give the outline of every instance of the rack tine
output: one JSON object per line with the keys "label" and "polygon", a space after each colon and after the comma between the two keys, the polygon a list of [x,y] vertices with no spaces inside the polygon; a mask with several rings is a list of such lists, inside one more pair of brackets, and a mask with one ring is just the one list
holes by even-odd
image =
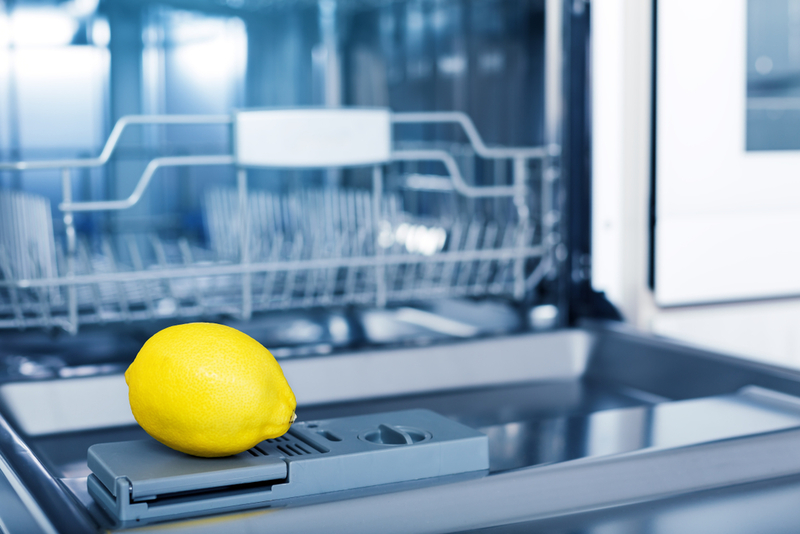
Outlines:
{"label": "rack tine", "polygon": [[[287,271],[283,295],[281,301],[285,305],[291,301],[295,285],[295,281],[298,274],[298,270],[293,268],[293,269]],[[304,244],[303,233],[297,233],[294,238],[289,258],[290,261],[297,261],[301,259],[303,252]]]}
{"label": "rack tine", "polygon": [[[336,287],[341,268],[332,268],[326,270],[326,275],[327,283],[320,300],[321,303],[329,304],[335,301]],[[340,231],[337,231],[333,238],[333,257],[341,259],[344,257],[344,245],[345,241]]]}
{"label": "rack tine", "polygon": [[[264,285],[260,302],[263,304],[270,302],[272,299],[277,275],[277,271],[270,271],[265,274]],[[283,233],[277,233],[272,243],[272,247],[269,255],[268,262],[272,263],[280,260],[282,250],[284,242],[284,238]]]}
{"label": "rack tine", "polygon": [[[486,290],[491,272],[489,271],[494,260],[480,260],[471,294],[481,294]],[[490,221],[487,225],[484,234],[481,249],[486,250],[493,250],[496,245],[496,240],[498,232],[498,224],[494,221]]]}
{"label": "rack tine", "polygon": [[[168,268],[169,266],[167,261],[166,254],[163,244],[159,237],[154,233],[149,233],[149,240],[153,248],[158,265],[163,268]],[[181,315],[180,299],[179,301],[174,290],[173,282],[172,278],[162,279],[163,285],[169,298],[174,299],[176,307],[175,315]]]}
{"label": "rack tine", "polygon": [[[47,328],[52,328],[52,319],[47,294],[47,289],[43,286],[39,286],[35,292],[38,297],[39,308],[43,324]],[[42,266],[38,260],[37,262],[36,245],[31,242],[27,250],[33,272],[34,277],[39,278],[43,277]]]}
{"label": "rack tine", "polygon": [[[346,302],[355,302],[356,280],[358,272],[358,268],[353,266],[346,267],[346,269],[343,293],[343,300]],[[345,247],[348,251],[350,257],[356,256],[358,254],[353,252],[360,249],[362,241],[366,239],[366,232],[362,229],[358,229],[354,235],[350,236],[352,240],[349,239]]]}
{"label": "rack tine", "polygon": [[[305,286],[302,292],[303,296],[302,303],[304,307],[310,306],[314,300],[315,286],[317,279],[318,269],[311,269],[306,271]],[[312,260],[319,258],[318,251],[320,237],[316,231],[311,235],[311,239],[308,259]]]}
{"label": "rack tine", "polygon": [[[483,223],[473,219],[468,226],[467,233],[463,249],[465,251],[472,251],[476,250],[481,234]],[[476,262],[461,262],[456,285],[460,288],[466,287],[469,283]]]}
{"label": "rack tine", "polygon": [[[67,270],[66,264],[67,260],[62,244],[59,242],[55,244],[55,262],[56,276],[59,276]],[[58,286],[53,289],[56,291],[56,295],[54,303],[54,307],[64,305],[64,298],[62,286]]]}
{"label": "rack tine", "polygon": [[[86,273],[92,274],[93,270],[91,264],[91,257],[89,245],[84,236],[77,240],[77,257],[79,265],[83,267]],[[105,322],[102,306],[102,300],[100,292],[100,282],[89,284],[89,288],[92,304],[95,310],[95,317],[97,322]]]}
{"label": "rack tine", "polygon": [[[509,274],[513,274],[514,258],[509,258],[504,260],[497,260],[497,266],[490,292],[493,294],[501,294],[505,291],[505,287]],[[517,227],[514,222],[509,221],[506,225],[504,232],[501,248],[503,250],[512,250],[515,244]]]}
{"label": "rack tine", "polygon": [[[463,221],[459,219],[455,221],[452,228],[446,245],[450,252],[458,252],[461,247],[461,243],[463,232]],[[447,262],[443,269],[441,280],[441,285],[444,287],[452,287],[455,283],[456,262]]]}
{"label": "rack tine", "polygon": [[12,283],[8,287],[7,285],[12,308],[16,321],[16,326],[21,329],[24,327],[24,317],[20,301],[18,290],[15,279],[12,277],[11,263],[3,243],[0,243],[0,271],[2,271],[4,279]]}
{"label": "rack tine", "polygon": [[[191,267],[194,262],[193,257],[189,243],[185,237],[181,237],[178,241],[178,245],[183,263],[187,268]],[[206,305],[196,277],[190,277],[191,281],[192,291],[194,295],[196,306],[199,307],[203,314],[206,310]]]}
{"label": "rack tine", "polygon": [[[128,235],[126,241],[133,266],[136,271],[143,271],[144,267],[142,258],[134,235]],[[139,283],[142,290],[142,294],[148,317],[153,318],[155,315],[155,307],[149,283],[142,279]]]}

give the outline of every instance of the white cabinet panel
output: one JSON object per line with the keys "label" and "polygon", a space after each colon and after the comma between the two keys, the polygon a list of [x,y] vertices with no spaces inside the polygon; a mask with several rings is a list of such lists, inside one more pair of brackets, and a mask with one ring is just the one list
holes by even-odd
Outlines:
{"label": "white cabinet panel", "polygon": [[664,306],[800,294],[800,248],[797,237],[800,228],[800,151],[746,151],[747,57],[747,0],[673,0],[658,3],[656,142],[656,196],[655,293],[657,304]]}

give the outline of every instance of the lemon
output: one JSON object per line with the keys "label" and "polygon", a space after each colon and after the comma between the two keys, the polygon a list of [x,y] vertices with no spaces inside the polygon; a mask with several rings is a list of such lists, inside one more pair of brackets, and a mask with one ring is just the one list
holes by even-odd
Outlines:
{"label": "lemon", "polygon": [[278,363],[267,349],[251,337],[233,328],[213,323],[191,323],[166,328],[152,336],[143,346],[125,374],[132,413],[143,429],[155,439],[172,448],[191,455],[206,457],[228,456],[247,450],[261,441],[283,435],[293,422],[296,399]]}

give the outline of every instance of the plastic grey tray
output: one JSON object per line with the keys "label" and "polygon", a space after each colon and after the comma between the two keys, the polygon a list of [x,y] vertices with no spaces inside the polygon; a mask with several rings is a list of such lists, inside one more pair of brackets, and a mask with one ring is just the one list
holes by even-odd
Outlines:
{"label": "plastic grey tray", "polygon": [[238,455],[222,458],[197,458],[172,450],[152,439],[92,445],[88,452],[88,464],[93,473],[88,478],[88,492],[107,511],[121,521],[164,519],[201,514],[219,510],[235,510],[283,499],[488,470],[489,466],[488,439],[484,434],[428,410],[403,411],[297,423],[283,436],[265,441]]}

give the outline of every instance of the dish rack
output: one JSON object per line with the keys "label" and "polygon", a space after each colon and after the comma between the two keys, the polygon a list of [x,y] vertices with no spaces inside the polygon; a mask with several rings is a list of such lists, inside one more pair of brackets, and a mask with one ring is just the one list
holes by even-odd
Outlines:
{"label": "dish rack", "polygon": [[[468,115],[460,112],[394,113],[383,108],[244,110],[225,115],[124,116],[115,125],[100,155],[96,158],[0,163],[0,170],[61,169],[64,235],[55,237],[48,200],[24,193],[0,192],[0,329],[60,328],[75,334],[81,324],[226,315],[249,319],[254,312],[356,304],[382,307],[388,304],[448,297],[500,296],[520,300],[551,272],[561,252],[555,194],[560,148],[555,145],[536,147],[487,147]],[[190,166],[234,166],[236,189],[208,189],[203,207],[208,243],[192,243],[186,238],[166,239],[157,235],[106,235],[91,242],[75,232],[74,213],[127,210],[138,203],[161,168]],[[78,202],[72,199],[72,170],[108,164],[124,130],[134,125],[177,125],[222,124],[231,127],[231,154],[156,157],[148,163],[131,195],[124,199]],[[248,190],[248,169],[321,169],[371,167],[372,189],[327,188],[281,195]],[[402,187],[426,195],[444,195],[474,201],[491,199],[508,202],[510,214],[503,219],[481,217],[469,208],[455,208],[446,217],[424,218],[405,210],[399,194],[385,191],[386,171],[402,178]],[[399,124],[454,124],[463,131],[467,144],[393,141],[393,128]],[[478,157],[511,165],[511,184],[481,186],[468,183],[470,167]],[[436,164],[445,174],[420,174],[416,169]]]}

